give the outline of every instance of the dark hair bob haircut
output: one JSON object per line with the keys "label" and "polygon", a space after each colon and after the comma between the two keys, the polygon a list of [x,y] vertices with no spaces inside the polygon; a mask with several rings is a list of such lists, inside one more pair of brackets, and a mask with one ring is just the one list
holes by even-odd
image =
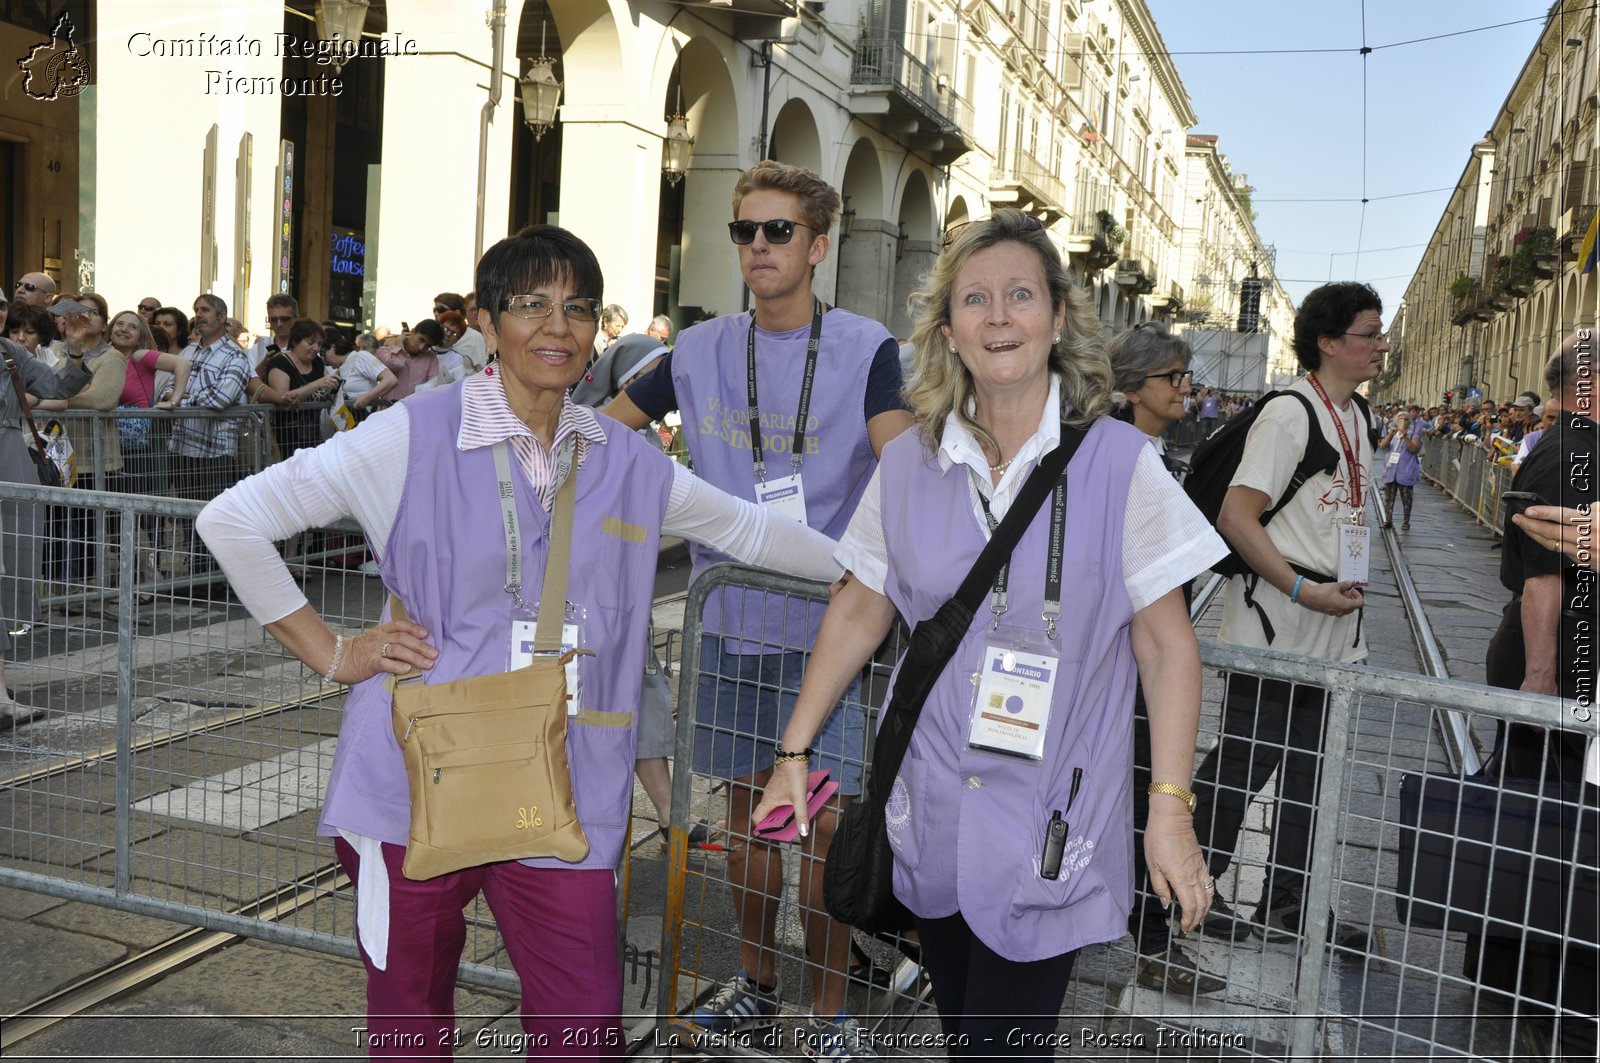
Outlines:
{"label": "dark hair bob haircut", "polygon": [[1296,316],[1294,330],[1294,349],[1298,360],[1305,371],[1312,372],[1320,368],[1322,356],[1318,341],[1323,337],[1342,336],[1360,313],[1371,309],[1382,313],[1382,301],[1375,289],[1362,282],[1346,281],[1326,284],[1315,289],[1306,296]]}
{"label": "dark hair bob haircut", "polygon": [[313,319],[301,317],[294,321],[289,331],[288,344],[292,348],[307,339],[312,337],[325,338],[325,331],[322,325]]}
{"label": "dark hair bob haircut", "polygon": [[489,311],[496,319],[513,295],[528,294],[559,281],[569,281],[573,290],[570,294],[582,298],[601,299],[604,288],[602,271],[595,255],[587,244],[568,230],[553,225],[537,224],[528,226],[491,246],[478,262],[474,277],[478,308]]}

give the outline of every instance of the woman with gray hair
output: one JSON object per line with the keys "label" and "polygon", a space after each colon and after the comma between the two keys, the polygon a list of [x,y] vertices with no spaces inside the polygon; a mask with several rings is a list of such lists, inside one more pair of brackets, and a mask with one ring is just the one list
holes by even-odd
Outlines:
{"label": "woman with gray hair", "polygon": [[[1140,433],[1112,418],[1113,372],[1090,303],[1037,218],[1004,209],[954,232],[917,298],[915,382],[906,392],[917,428],[889,443],[835,556],[849,569],[827,612],[781,748],[806,751],[828,712],[886,635],[897,613],[913,626],[932,616],[953,594],[1036,465],[1065,441],[1079,444],[1049,504],[1039,508],[1009,559],[1006,580],[974,618],[922,707],[888,804],[895,893],[913,914],[948,1043],[983,1053],[1004,1042],[1012,1055],[1048,1055],[1077,949],[1123,936],[1132,896],[1131,710],[1137,667],[1150,681],[1156,780],[1144,846],[1156,893],[1181,903],[1185,930],[1204,919],[1213,888],[1193,832],[1189,786],[1200,701],[1199,652],[1179,589],[1227,548],[1174,483]],[[781,756],[753,820],[789,804],[805,833],[806,756]],[[1044,678],[1024,690],[1007,672]]]}
{"label": "woman with gray hair", "polygon": [[1126,404],[1119,413],[1147,435],[1168,468],[1172,469],[1162,437],[1167,428],[1185,417],[1185,401],[1192,393],[1192,349],[1185,339],[1172,335],[1161,323],[1144,322],[1115,336],[1107,346],[1115,376],[1116,390],[1124,397]]}
{"label": "woman with gray hair", "polygon": [[[1185,415],[1185,399],[1191,394],[1193,350],[1186,340],[1173,335],[1160,323],[1144,322],[1113,337],[1108,346],[1117,390],[1126,401],[1116,414],[1142,431],[1166,468],[1176,477],[1180,468],[1167,455],[1161,434]],[[1156,894],[1145,889],[1146,876],[1140,830],[1135,833],[1134,854],[1135,905],[1127,923],[1139,956],[1135,978],[1142,987],[1183,995],[1216,993],[1227,986],[1223,979],[1204,969],[1171,938],[1168,913]],[[1135,691],[1133,801],[1136,824],[1147,818],[1152,757],[1148,712],[1142,687]],[[1213,894],[1212,909],[1225,908],[1225,903]],[[1190,602],[1187,585],[1184,589],[1185,607]]]}

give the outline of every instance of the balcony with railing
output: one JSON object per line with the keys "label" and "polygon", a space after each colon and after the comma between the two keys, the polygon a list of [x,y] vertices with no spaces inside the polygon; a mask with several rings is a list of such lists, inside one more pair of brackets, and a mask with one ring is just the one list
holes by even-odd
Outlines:
{"label": "balcony with railing", "polygon": [[1121,251],[1116,266],[1115,280],[1117,285],[1130,294],[1149,294],[1156,289],[1156,273],[1153,256],[1142,240],[1130,240],[1127,247]]}
{"label": "balcony with railing", "polygon": [[969,151],[974,144],[972,106],[955,92],[949,74],[937,72],[909,50],[901,40],[865,28],[857,42],[852,64],[849,106],[852,113],[861,116],[884,115],[903,130],[906,120],[912,122],[911,147],[937,164],[947,165]]}
{"label": "balcony with railing", "polygon": [[1117,262],[1119,249],[1127,234],[1115,219],[1113,190],[1108,182],[1096,179],[1092,174],[1080,173],[1075,183],[1071,213],[1071,225],[1065,236],[1065,243],[1069,254],[1081,257],[1083,265],[1090,271],[1098,271]]}
{"label": "balcony with railing", "polygon": [[1007,145],[998,153],[990,179],[990,199],[994,204],[1013,206],[1027,213],[1044,216],[1047,224],[1067,214],[1066,188],[1063,181],[1032,153],[1014,145]]}

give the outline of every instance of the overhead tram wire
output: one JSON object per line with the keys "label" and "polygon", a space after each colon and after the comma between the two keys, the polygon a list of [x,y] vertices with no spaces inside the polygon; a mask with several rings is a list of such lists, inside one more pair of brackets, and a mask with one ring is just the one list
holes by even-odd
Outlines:
{"label": "overhead tram wire", "polygon": [[[1365,218],[1369,201],[1368,192],[1369,111],[1368,94],[1368,59],[1372,52],[1366,41],[1367,34],[1365,4],[1366,0],[1362,0],[1360,12],[1362,44],[1360,52],[1361,66],[1361,205],[1358,223],[1355,260],[1352,267],[1352,273],[1359,273],[1360,255],[1364,234]],[[1332,256],[1330,256],[1330,280],[1332,268]]]}

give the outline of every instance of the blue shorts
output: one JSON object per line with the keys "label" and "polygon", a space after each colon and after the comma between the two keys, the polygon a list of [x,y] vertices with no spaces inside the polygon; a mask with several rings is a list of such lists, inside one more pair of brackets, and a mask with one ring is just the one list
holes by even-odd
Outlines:
{"label": "blue shorts", "polygon": [[[746,778],[773,766],[775,748],[793,712],[803,671],[809,655],[803,652],[745,655],[724,652],[720,636],[706,635],[702,638],[696,712],[694,772],[726,779]],[[865,710],[860,697],[861,680],[857,676],[813,740],[813,767],[830,770],[844,796],[860,795],[866,745]]]}

